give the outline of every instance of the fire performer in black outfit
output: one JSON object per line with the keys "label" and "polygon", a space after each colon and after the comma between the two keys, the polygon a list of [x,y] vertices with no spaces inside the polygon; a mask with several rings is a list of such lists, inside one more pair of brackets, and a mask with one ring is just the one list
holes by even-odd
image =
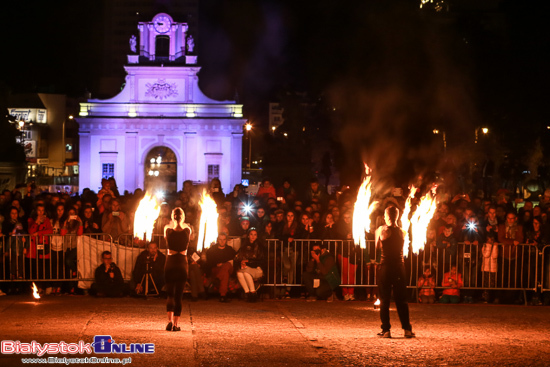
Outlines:
{"label": "fire performer in black outfit", "polygon": [[168,323],[166,327],[166,331],[180,331],[181,329],[178,324],[182,308],[182,299],[184,286],[186,282],[188,273],[188,269],[187,250],[189,243],[191,232],[190,227],[184,223],[185,215],[182,209],[178,207],[173,210],[172,215],[172,223],[165,226],[165,238],[167,242],[168,254],[165,265],[165,282],[167,294],[167,303]]}
{"label": "fire performer in black outfit", "polygon": [[415,338],[409,318],[409,310],[406,298],[406,281],[403,255],[404,235],[404,231],[396,224],[399,216],[399,210],[395,207],[391,206],[385,209],[385,218],[386,225],[380,227],[378,231],[379,235],[376,242],[376,247],[381,250],[381,258],[380,267],[378,271],[378,277],[379,295],[381,301],[380,308],[381,327],[382,331],[377,335],[383,338],[391,338],[391,331],[390,316],[389,312],[392,290],[393,288],[394,299],[401,324],[404,331],[405,338]]}

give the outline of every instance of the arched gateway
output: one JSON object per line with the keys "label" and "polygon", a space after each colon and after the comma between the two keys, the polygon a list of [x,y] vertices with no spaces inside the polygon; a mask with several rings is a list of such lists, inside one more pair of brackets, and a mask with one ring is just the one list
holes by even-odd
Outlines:
{"label": "arched gateway", "polygon": [[[128,55],[128,65],[124,66],[127,73],[124,89],[116,96],[107,100],[92,99],[80,104],[79,122],[80,148],[80,191],[87,187],[95,190],[100,187],[102,172],[106,169],[114,175],[120,191],[133,191],[137,188],[146,189],[160,183],[159,177],[166,179],[165,190],[180,190],[184,180],[208,182],[209,171],[215,170],[224,188],[230,188],[241,182],[243,106],[232,101],[215,101],[205,96],[198,87],[198,75],[197,56],[186,45],[191,36],[187,34],[187,24],[175,22],[168,14],[161,13],[156,15],[151,22],[139,22],[139,48],[135,48],[139,54]],[[163,157],[156,176],[150,159],[164,149],[164,153],[171,151],[170,157],[173,161],[165,165]],[[154,176],[148,177],[151,170]]]}

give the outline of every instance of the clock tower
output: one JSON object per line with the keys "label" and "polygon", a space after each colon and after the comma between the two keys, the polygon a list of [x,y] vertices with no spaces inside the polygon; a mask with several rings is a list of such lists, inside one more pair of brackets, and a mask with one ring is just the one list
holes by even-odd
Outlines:
{"label": "clock tower", "polygon": [[242,106],[234,101],[216,101],[204,95],[198,86],[199,70],[193,37],[187,33],[188,27],[186,23],[176,21],[167,13],[158,13],[150,22],[138,22],[139,46],[135,35],[130,40],[130,52],[125,70],[127,74],[124,86],[118,95],[106,100],[92,99],[80,104],[79,118],[80,152],[79,190],[87,187],[95,191],[99,189],[102,178],[114,177],[121,192],[127,190],[131,192],[138,188],[149,190],[176,191],[181,189],[185,179],[198,183],[208,183],[214,178],[220,179],[223,187],[230,191],[235,185],[241,183],[243,119]]}

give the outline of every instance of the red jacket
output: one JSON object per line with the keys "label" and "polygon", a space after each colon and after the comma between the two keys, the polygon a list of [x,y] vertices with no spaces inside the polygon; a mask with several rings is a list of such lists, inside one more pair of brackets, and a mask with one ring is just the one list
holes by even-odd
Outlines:
{"label": "red jacket", "polygon": [[33,259],[37,257],[37,252],[40,251],[39,258],[42,259],[42,258],[49,259],[50,257],[50,235],[53,234],[53,228],[49,219],[45,218],[44,222],[39,224],[35,222],[35,220],[29,217],[28,224],[30,239],[30,246],[29,250],[26,254],[26,258],[33,258]]}
{"label": "red jacket", "polygon": [[458,287],[456,288],[448,288],[443,290],[443,294],[445,295],[456,296],[460,296],[460,293],[459,288],[463,287],[463,282],[461,274],[457,273],[453,276],[451,278],[450,272],[446,272],[448,273],[445,273],[443,278],[442,285],[444,287],[451,287],[452,283],[451,283],[450,279],[453,279],[455,284],[456,283]]}

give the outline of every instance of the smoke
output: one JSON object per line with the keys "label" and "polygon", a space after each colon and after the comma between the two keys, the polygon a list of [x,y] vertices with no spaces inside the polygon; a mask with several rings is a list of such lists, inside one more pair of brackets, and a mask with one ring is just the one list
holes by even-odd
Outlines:
{"label": "smoke", "polygon": [[[475,127],[478,123],[468,71],[470,67],[467,50],[463,49],[455,34],[446,27],[410,12],[384,12],[368,19],[367,36],[357,33],[355,41],[370,48],[366,60],[362,58],[353,59],[353,53],[345,70],[351,71],[328,89],[328,93],[339,117],[339,135],[347,157],[347,169],[362,168],[358,160],[362,157],[373,169],[373,177],[379,187],[390,188],[396,185],[403,186],[415,181],[418,177],[435,171],[450,161],[458,166],[463,159],[459,151],[466,139],[473,140]],[[447,141],[447,155],[443,154],[443,131]],[[441,132],[434,136],[433,129],[437,129]]]}

